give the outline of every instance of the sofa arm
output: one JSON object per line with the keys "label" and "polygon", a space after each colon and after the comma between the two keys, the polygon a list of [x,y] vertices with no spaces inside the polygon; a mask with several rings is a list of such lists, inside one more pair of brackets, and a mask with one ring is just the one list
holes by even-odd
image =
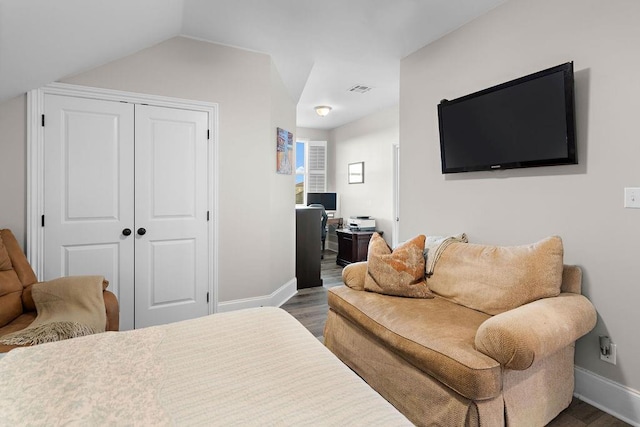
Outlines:
{"label": "sofa arm", "polygon": [[557,297],[541,299],[494,316],[482,323],[478,329],[475,339],[476,349],[497,361],[506,368],[517,370],[526,370],[536,361],[546,357],[574,342],[594,328],[597,318],[595,308],[586,297],[576,294],[562,293]]}
{"label": "sofa arm", "polygon": [[106,324],[105,331],[119,331],[119,304],[116,296],[110,291],[104,290],[103,295],[105,305],[106,317]]}
{"label": "sofa arm", "polygon": [[367,271],[367,264],[366,260],[361,262],[358,262],[347,265],[342,271],[342,275],[343,281],[345,285],[355,290],[363,291],[365,278]]}

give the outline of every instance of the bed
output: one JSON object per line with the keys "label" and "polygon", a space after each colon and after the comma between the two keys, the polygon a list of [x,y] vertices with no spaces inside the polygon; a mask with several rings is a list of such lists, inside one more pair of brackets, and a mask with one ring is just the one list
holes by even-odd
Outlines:
{"label": "bed", "polygon": [[171,324],[123,332],[110,332],[26,348],[15,349],[0,359],[0,413],[7,424],[60,425],[64,424],[89,425],[121,424],[136,425],[373,425],[396,426],[412,424],[331,353],[297,321],[283,310],[275,308],[258,308],[214,315]]}

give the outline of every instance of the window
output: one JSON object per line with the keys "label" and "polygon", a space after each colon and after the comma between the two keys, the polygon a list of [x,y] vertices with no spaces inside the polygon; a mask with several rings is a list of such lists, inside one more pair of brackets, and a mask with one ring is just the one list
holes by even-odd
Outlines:
{"label": "window", "polygon": [[298,141],[296,144],[296,161],[295,165],[296,169],[295,186],[295,196],[296,204],[303,205],[305,200],[305,164],[305,143]]}
{"label": "window", "polygon": [[326,150],[326,141],[297,141],[296,146],[296,181],[295,188],[296,204],[302,205],[306,205],[306,194],[309,192],[326,192],[326,165],[327,161]]}

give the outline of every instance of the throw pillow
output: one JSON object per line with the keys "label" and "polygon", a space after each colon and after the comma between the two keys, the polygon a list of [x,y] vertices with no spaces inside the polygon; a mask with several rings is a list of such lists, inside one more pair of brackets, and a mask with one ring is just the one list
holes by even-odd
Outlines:
{"label": "throw pillow", "polygon": [[367,273],[364,284],[365,290],[388,295],[418,298],[432,298],[433,296],[426,284],[424,275],[425,265],[423,254],[425,239],[425,235],[420,235],[402,244],[392,251],[380,235],[375,232],[370,242],[368,250]]}
{"label": "throw pillow", "polygon": [[433,274],[428,280],[430,289],[436,294],[463,306],[491,315],[498,314],[542,298],[557,296],[560,292],[563,270],[563,246],[560,237],[552,236],[530,245],[509,247],[492,246],[462,243],[452,243],[442,253],[435,266]]}
{"label": "throw pillow", "polygon": [[369,270],[369,261],[376,255],[384,255],[391,254],[392,250],[387,244],[385,240],[377,233],[374,232],[370,240],[368,245],[367,262],[367,270],[365,276],[364,285],[364,289],[370,291],[376,292],[381,291],[381,288],[377,285],[375,281],[372,277]]}

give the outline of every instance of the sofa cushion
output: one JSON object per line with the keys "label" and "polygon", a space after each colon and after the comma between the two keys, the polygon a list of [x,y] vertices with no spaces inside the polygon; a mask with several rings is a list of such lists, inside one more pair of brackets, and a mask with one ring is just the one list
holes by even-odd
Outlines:
{"label": "sofa cushion", "polygon": [[33,291],[33,285],[29,285],[23,289],[22,295],[22,299],[23,309],[24,312],[37,311],[37,310],[33,296],[32,289]]}
{"label": "sofa cushion", "polygon": [[23,290],[22,285],[18,278],[17,273],[13,270],[8,270],[4,271],[0,271],[0,328],[11,322],[16,318],[23,313],[23,307],[21,299],[22,291]]}
{"label": "sofa cushion", "polygon": [[369,244],[367,268],[367,273],[364,283],[365,290],[390,295],[419,298],[432,298],[433,294],[429,290],[425,281],[425,261],[423,255],[425,236],[420,235],[402,244],[392,251],[378,233],[374,233]]}
{"label": "sofa cushion", "polygon": [[4,271],[11,270],[12,266],[10,258],[2,238],[2,236],[0,233],[0,271]]}
{"label": "sofa cushion", "polygon": [[26,256],[12,232],[8,229],[2,229],[0,232],[3,242],[11,260],[12,267],[23,287],[24,287],[37,282],[37,278],[26,257]]}
{"label": "sofa cushion", "polygon": [[345,286],[331,288],[327,294],[330,308],[370,334],[412,365],[446,385],[468,399],[477,400],[489,399],[498,396],[502,389],[502,372],[499,363],[476,350],[474,346],[475,335],[478,327],[491,316],[464,307],[438,297],[431,299],[402,298],[367,292],[356,291]]}
{"label": "sofa cushion", "polygon": [[[30,312],[24,313],[20,315],[8,324],[0,328],[0,338],[10,333],[18,331],[27,327],[34,321],[38,314],[34,311],[35,312]],[[0,343],[0,354],[5,353],[19,346],[15,345],[9,345]]]}
{"label": "sofa cushion", "polygon": [[563,247],[560,237],[554,236],[542,240],[534,244],[524,246],[504,247],[455,243],[448,246],[442,253],[435,267],[433,275],[428,279],[429,288],[435,293],[451,301],[469,308],[493,315],[501,313],[539,299],[559,295],[563,273]]}

